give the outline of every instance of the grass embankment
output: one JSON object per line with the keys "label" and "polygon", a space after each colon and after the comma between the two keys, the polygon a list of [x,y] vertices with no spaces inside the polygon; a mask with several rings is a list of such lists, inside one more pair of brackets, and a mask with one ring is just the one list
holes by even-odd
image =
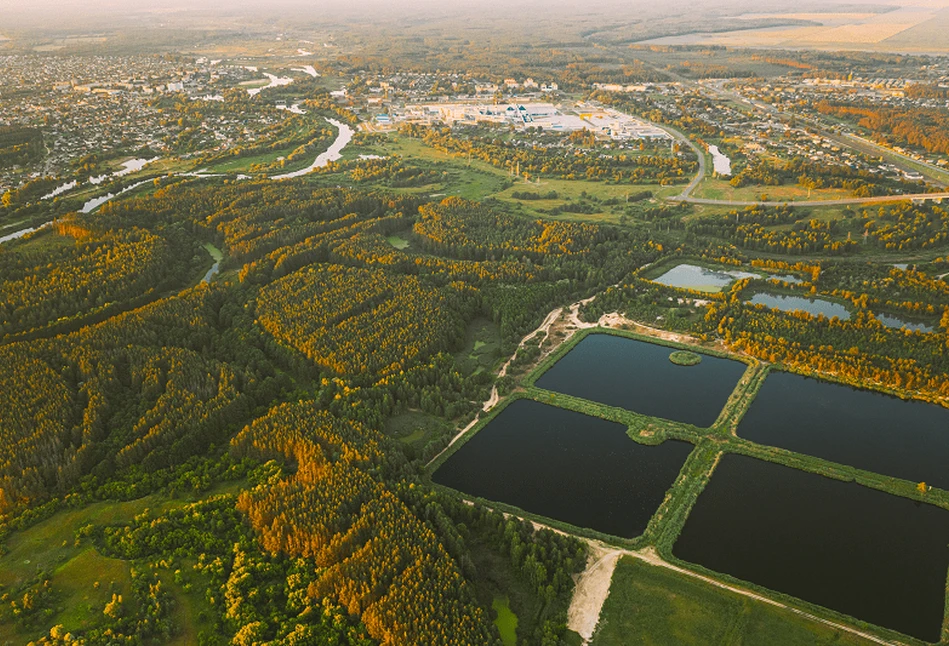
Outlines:
{"label": "grass embankment", "polygon": [[714,178],[706,178],[696,189],[692,196],[699,198],[732,201],[746,201],[750,202],[761,201],[790,202],[847,199],[853,197],[853,193],[845,189],[816,189],[811,191],[798,185],[733,187],[728,181]]}
{"label": "grass embankment", "polygon": [[592,641],[592,646],[627,646],[631,635],[636,635],[636,643],[693,645],[718,644],[723,646],[747,644],[767,644],[771,646],[812,646],[825,644],[854,645],[871,644],[867,640],[808,619],[793,612],[722,589],[664,568],[652,566],[630,557],[620,560],[614,573],[609,596],[604,605],[597,630]]}

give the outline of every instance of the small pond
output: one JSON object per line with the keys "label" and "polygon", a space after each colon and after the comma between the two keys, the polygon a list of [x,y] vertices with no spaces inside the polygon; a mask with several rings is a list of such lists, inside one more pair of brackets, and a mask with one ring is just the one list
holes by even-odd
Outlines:
{"label": "small pond", "polygon": [[761,304],[771,308],[789,312],[801,310],[815,316],[822,315],[828,318],[836,317],[842,320],[850,320],[850,311],[842,304],[819,298],[810,298],[792,295],[776,294],[761,292],[755,294],[746,302],[754,305]]}
{"label": "small pond", "polygon": [[738,280],[746,278],[761,278],[761,275],[734,269],[715,269],[689,264],[680,264],[670,269],[660,276],[654,279],[653,282],[672,287],[689,289],[711,293],[718,293]]}
{"label": "small pond", "polygon": [[934,331],[934,326],[924,322],[908,320],[894,315],[881,313],[873,313],[876,319],[888,327],[899,329],[904,328],[911,331],[930,332]]}

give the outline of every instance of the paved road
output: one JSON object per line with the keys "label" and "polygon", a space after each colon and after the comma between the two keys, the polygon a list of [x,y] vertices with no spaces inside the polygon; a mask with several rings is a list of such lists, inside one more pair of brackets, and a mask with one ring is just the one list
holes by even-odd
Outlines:
{"label": "paved road", "polygon": [[666,199],[674,201],[696,204],[715,205],[740,207],[757,205],[776,206],[827,206],[883,203],[909,200],[924,201],[949,199],[949,192],[936,193],[908,194],[866,197],[862,198],[849,198],[821,200],[785,201],[744,201],[722,200],[690,197],[686,195],[672,196]]}
{"label": "paved road", "polygon": [[679,195],[670,198],[678,201],[682,201],[690,199],[690,195],[705,178],[706,174],[706,156],[704,152],[685,135],[681,132],[666,125],[653,124],[666,131],[674,137],[678,142],[683,143],[689,146],[697,156],[699,167],[696,175],[690,183],[683,190]]}

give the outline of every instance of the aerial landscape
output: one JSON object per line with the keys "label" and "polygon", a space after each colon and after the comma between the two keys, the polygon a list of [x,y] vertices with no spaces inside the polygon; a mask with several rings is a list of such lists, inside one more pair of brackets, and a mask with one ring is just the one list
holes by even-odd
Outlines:
{"label": "aerial landscape", "polygon": [[0,33],[0,645],[515,646],[949,644],[949,0],[792,1],[494,0],[392,2],[8,0]]}

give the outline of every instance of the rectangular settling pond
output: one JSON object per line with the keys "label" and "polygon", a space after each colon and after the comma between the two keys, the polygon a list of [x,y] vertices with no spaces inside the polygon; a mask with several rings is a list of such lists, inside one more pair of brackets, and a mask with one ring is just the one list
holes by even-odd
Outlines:
{"label": "rectangular settling pond", "polygon": [[923,481],[949,490],[949,409],[927,403],[906,401],[890,396],[786,373],[770,373],[737,430],[738,436],[760,443],[814,456],[866,470],[915,482]]}
{"label": "rectangular settling pond", "polygon": [[616,536],[631,538],[642,534],[682,467],[692,448],[689,443],[669,440],[658,446],[642,446],[629,438],[623,425],[527,400],[517,400],[508,406],[446,461],[432,476],[435,482],[475,496],[516,506],[530,512]]}
{"label": "rectangular settling pond", "polygon": [[739,455],[725,454],[707,486],[698,499],[673,550],[674,556],[930,642],[939,641],[943,618],[949,551],[949,511],[844,482]]}
{"label": "rectangular settling pond", "polygon": [[538,387],[647,415],[705,427],[712,426],[747,366],[741,362],[704,355],[698,365],[682,366],[671,363],[669,356],[677,350],[665,346],[607,334],[590,334],[536,381]]}

